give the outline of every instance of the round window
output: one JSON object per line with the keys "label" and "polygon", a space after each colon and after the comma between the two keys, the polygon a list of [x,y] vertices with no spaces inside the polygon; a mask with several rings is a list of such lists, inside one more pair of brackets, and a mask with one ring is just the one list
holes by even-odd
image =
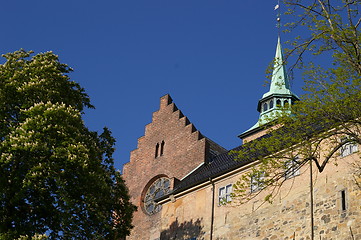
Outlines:
{"label": "round window", "polygon": [[156,213],[160,211],[161,209],[161,205],[155,204],[154,199],[158,198],[166,194],[170,191],[170,181],[169,179],[165,177],[161,177],[153,182],[149,187],[145,195],[144,200],[144,208],[147,213],[151,215]]}

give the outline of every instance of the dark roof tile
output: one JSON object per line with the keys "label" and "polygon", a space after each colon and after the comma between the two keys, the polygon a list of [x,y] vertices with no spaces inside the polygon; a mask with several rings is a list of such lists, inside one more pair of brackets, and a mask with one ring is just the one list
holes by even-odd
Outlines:
{"label": "dark roof tile", "polygon": [[[186,177],[178,184],[176,186],[170,194],[177,193],[194,186],[209,180],[211,178],[213,178],[223,174],[232,170],[238,168],[251,162],[255,158],[249,159],[251,158],[244,159],[237,161],[235,161],[236,154],[230,152],[223,153],[215,157],[208,163],[203,164],[198,168],[194,170],[191,174]],[[244,146],[240,146],[232,150],[240,150]]]}

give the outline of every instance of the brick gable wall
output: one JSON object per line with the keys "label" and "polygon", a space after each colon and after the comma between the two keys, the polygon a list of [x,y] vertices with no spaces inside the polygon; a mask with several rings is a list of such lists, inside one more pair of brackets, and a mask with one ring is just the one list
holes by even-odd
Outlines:
{"label": "brick gable wall", "polygon": [[[123,172],[123,176],[130,191],[132,202],[138,206],[138,211],[135,213],[133,222],[134,228],[131,235],[128,239],[156,239],[159,234],[156,230],[160,220],[160,213],[149,216],[142,208],[142,195],[151,182],[159,177],[164,176],[171,178],[173,183],[183,177],[200,164],[205,161],[211,146],[208,141],[182,113],[176,106],[168,94],[160,98],[160,106],[159,110],[153,113],[152,122],[145,127],[145,134],[138,139],[138,144],[137,149],[133,150],[130,155],[130,161],[124,165]],[[160,149],[163,141],[163,155],[160,155]],[[156,158],[156,147],[158,143],[158,155]],[[223,150],[217,144],[218,150]],[[155,232],[149,232],[151,228]]]}

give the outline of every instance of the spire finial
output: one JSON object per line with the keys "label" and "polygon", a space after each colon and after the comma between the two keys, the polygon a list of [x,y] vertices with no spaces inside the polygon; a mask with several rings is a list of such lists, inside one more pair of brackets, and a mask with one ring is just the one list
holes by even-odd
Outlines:
{"label": "spire finial", "polygon": [[277,18],[276,17],[277,22],[276,26],[278,29],[278,36],[280,36],[281,26],[281,20],[280,16],[281,18],[280,7],[280,0],[278,0],[277,4],[274,8],[274,10],[278,11],[277,12],[277,16],[276,14]]}

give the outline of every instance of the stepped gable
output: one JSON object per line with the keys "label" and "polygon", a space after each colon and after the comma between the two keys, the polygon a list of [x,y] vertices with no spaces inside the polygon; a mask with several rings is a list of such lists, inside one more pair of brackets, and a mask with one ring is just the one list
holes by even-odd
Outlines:
{"label": "stepped gable", "polygon": [[197,166],[202,162],[206,160],[207,145],[215,145],[209,143],[210,141],[205,138],[189,120],[178,108],[173,101],[169,94],[160,98],[160,108],[152,114],[152,122],[146,125],[144,136],[138,138],[137,148],[130,153],[130,161],[124,165],[123,174],[129,182],[129,178],[137,178],[139,182],[139,176],[148,176],[144,179],[147,181],[156,174],[163,174],[169,177],[181,178],[187,174],[190,170]]}
{"label": "stepped gable", "polygon": [[133,230],[131,239],[142,239],[144,232],[156,226],[159,222],[159,214],[148,215],[143,208],[144,195],[150,185],[157,179],[161,177],[168,177],[171,181],[171,190],[177,182],[202,163],[206,163],[216,156],[227,151],[227,150],[209,139],[203,136],[182,112],[177,107],[168,93],[160,99],[160,105],[159,110],[155,111],[152,116],[152,122],[146,125],[144,136],[139,138],[137,148],[130,153],[130,162],[126,163],[123,168],[123,177],[129,189],[131,196],[131,200],[139,209],[134,215],[134,224],[138,227]]}
{"label": "stepped gable", "polygon": [[[171,157],[172,158],[177,157],[185,158],[181,156],[192,154],[192,149],[201,142],[205,145],[200,150],[203,155],[201,158],[194,158],[194,160],[200,160],[206,162],[218,155],[227,151],[227,150],[202,134],[178,108],[169,94],[168,94],[160,98],[160,107],[158,111],[153,112],[152,117],[152,122],[145,126],[145,133],[143,137],[138,138],[137,148],[131,152],[129,163],[125,164],[125,172],[128,164],[131,163],[140,161],[146,158],[149,159],[157,158],[162,159]],[[155,152],[157,144],[161,147],[162,141],[164,145],[163,153],[156,156]],[[181,173],[177,177],[182,178]],[[186,172],[183,173],[185,176]]]}

